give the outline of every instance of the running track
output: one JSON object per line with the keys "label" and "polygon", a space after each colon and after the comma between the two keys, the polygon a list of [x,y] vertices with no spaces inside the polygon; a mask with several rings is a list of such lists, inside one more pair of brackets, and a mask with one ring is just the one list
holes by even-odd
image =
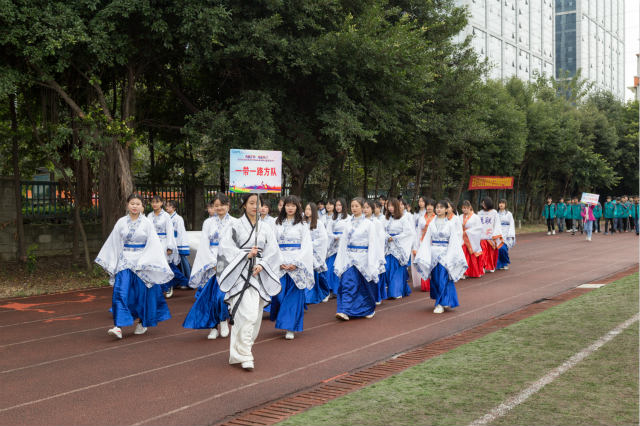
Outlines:
{"label": "running track", "polygon": [[461,282],[457,285],[461,306],[451,313],[432,314],[433,305],[425,293],[415,292],[403,300],[384,301],[373,319],[342,322],[335,319],[335,299],[325,304],[311,305],[305,316],[305,330],[292,341],[284,340],[282,331],[274,329],[273,323],[265,320],[254,349],[256,368],[252,373],[228,364],[228,339],[206,340],[207,330],[183,330],[181,324],[193,300],[193,291],[177,291],[169,303],[173,318],[141,336],[132,335],[132,326],[124,330],[125,338],[118,342],[105,333],[111,325],[110,304],[111,290],[107,288],[73,292],[56,295],[0,300],[0,425],[68,424],[72,425],[99,424],[127,425],[136,424],[215,424],[236,413],[306,388],[351,370],[366,366],[412,348],[463,330],[542,299],[638,264],[638,238],[632,233],[604,236],[597,233],[590,244],[581,236],[561,235],[551,236],[541,233],[521,236],[511,255],[512,269]]}

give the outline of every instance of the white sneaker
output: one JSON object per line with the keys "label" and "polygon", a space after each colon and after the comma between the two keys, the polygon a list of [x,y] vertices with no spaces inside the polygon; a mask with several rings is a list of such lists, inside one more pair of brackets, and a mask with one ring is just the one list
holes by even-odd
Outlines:
{"label": "white sneaker", "polygon": [[186,290],[190,288],[187,286],[182,285],[181,287],[180,285],[180,289],[182,290]]}
{"label": "white sneaker", "polygon": [[552,235],[555,235],[556,233],[554,229],[552,232]]}
{"label": "white sneaker", "polygon": [[344,320],[344,321],[348,321],[349,320],[349,316],[343,313],[336,313],[336,318]]}
{"label": "white sneaker", "polygon": [[242,368],[248,371],[252,371],[254,368],[254,362],[252,361],[246,361],[241,363]]}
{"label": "white sneaker", "polygon": [[330,295],[327,295],[322,301],[322,303],[325,303],[329,301],[330,297]]}
{"label": "white sneaker", "polygon": [[364,318],[370,319],[374,317],[375,313],[374,311],[372,314],[364,316],[366,317]]}
{"label": "white sneaker", "polygon": [[463,275],[461,278],[462,280],[463,278],[463,280],[467,278],[467,277]]}
{"label": "white sneaker", "polygon": [[437,305],[434,310],[433,312],[437,314],[443,313],[444,311],[444,310],[443,306],[439,305]]}
{"label": "white sneaker", "polygon": [[294,333],[290,331],[287,331],[285,335],[285,339],[288,340],[293,340],[294,338]]}
{"label": "white sneaker", "polygon": [[216,328],[212,328],[210,332],[207,337],[207,339],[212,340],[216,339],[218,336],[218,331]]}
{"label": "white sneaker", "polygon": [[122,332],[120,328],[118,327],[114,327],[108,330],[108,335],[113,336],[119,339],[122,339]]}
{"label": "white sneaker", "polygon": [[505,266],[501,269],[505,270],[509,270],[509,266]]}
{"label": "white sneaker", "polygon": [[167,299],[172,297],[173,295],[173,287],[171,287],[168,291],[164,293],[165,298],[167,298]]}
{"label": "white sneaker", "polygon": [[147,329],[147,327],[142,326],[141,322],[138,322],[134,331],[134,334],[139,335],[146,333]]}
{"label": "white sneaker", "polygon": [[220,323],[220,335],[223,339],[224,338],[228,337],[229,333],[229,328],[228,321],[225,320]]}
{"label": "white sneaker", "polygon": [[376,305],[381,305],[382,301],[378,301],[377,303],[376,301]]}
{"label": "white sneaker", "polygon": [[493,273],[496,271],[494,270],[489,270],[486,272]]}
{"label": "white sneaker", "polygon": [[551,232],[549,231],[548,230],[547,235],[551,235]]}
{"label": "white sneaker", "polygon": [[397,300],[398,299],[402,299],[403,296],[398,296],[393,298]]}

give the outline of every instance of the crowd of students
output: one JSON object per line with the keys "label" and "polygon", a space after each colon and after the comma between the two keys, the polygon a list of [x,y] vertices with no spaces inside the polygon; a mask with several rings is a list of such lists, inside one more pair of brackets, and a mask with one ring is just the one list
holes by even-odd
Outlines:
{"label": "crowd of students", "polygon": [[376,306],[384,301],[403,298],[416,289],[427,292],[434,301],[434,313],[439,314],[460,306],[455,282],[510,268],[509,250],[516,242],[514,221],[505,200],[500,200],[496,211],[491,198],[485,197],[477,214],[469,201],[463,201],[461,215],[448,199],[437,201],[421,196],[414,214],[406,202],[396,198],[371,200],[356,197],[348,203],[341,198],[302,205],[298,196],[280,198],[276,218],[270,215],[270,204],[256,194],[243,194],[240,218],[230,216],[228,196],[219,193],[207,206],[209,218],[204,221],[193,266],[189,265],[189,247],[183,220],[176,212],[176,204],[156,196],[151,201],[152,211],[145,217],[142,197],[132,193],[127,202],[128,214],[118,221],[95,261],[109,273],[114,286],[112,304],[114,326],[107,332],[120,340],[123,327],[135,325],[134,334],[144,334],[148,328],[170,317],[167,301],[176,287],[197,289],[194,302],[183,323],[184,328],[209,330],[208,339],[230,336],[230,362],[249,370],[254,368],[252,349],[265,311],[288,341],[304,330],[304,313],[308,306],[336,298],[336,318],[346,321],[356,318],[374,318]]}
{"label": "crowd of students", "polygon": [[625,195],[620,197],[607,196],[603,209],[602,203],[592,204],[580,203],[578,198],[567,199],[566,204],[564,198],[560,197],[557,203],[554,203],[552,197],[548,197],[542,212],[542,216],[546,221],[548,231],[546,235],[555,235],[556,224],[559,232],[563,233],[566,225],[566,231],[574,235],[579,231],[582,234],[586,233],[588,242],[592,240],[592,232],[601,233],[601,220],[604,219],[604,236],[616,233],[635,231],[636,235],[640,235],[638,223],[640,215],[640,196],[629,197]]}

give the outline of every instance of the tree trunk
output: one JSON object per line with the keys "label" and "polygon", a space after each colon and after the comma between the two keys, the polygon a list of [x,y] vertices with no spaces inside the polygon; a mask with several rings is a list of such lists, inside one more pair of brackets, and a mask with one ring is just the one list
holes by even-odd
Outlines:
{"label": "tree trunk", "polygon": [[380,172],[381,166],[381,162],[379,161],[376,169],[375,188],[375,196],[376,200],[378,198],[379,182]]}
{"label": "tree trunk", "polygon": [[425,154],[423,150],[420,155],[419,165],[416,177],[414,195],[413,194],[411,205],[414,206],[416,205],[416,200],[418,196],[422,195],[421,189],[421,185],[422,175],[424,167],[424,162]]}
{"label": "tree trunk", "polygon": [[15,217],[18,243],[16,256],[19,262],[26,263],[26,247],[23,220],[22,211],[22,199],[20,183],[21,178],[19,164],[19,147],[18,132],[17,111],[16,107],[17,99],[14,93],[9,96],[9,105],[11,120],[12,146],[12,161],[13,169],[15,202],[16,208]]}
{"label": "tree trunk", "polygon": [[74,213],[74,222],[79,230],[84,249],[84,254],[85,266],[88,273],[92,270],[92,264],[90,258],[89,250],[88,245],[86,233],[82,222],[80,214],[80,210],[77,205],[73,207]]}
{"label": "tree trunk", "polygon": [[221,156],[220,160],[219,173],[219,188],[221,193],[225,193],[227,191],[227,187],[225,179],[225,162],[223,158]]}
{"label": "tree trunk", "polygon": [[105,239],[108,236],[116,222],[124,213],[125,209],[126,199],[133,190],[133,181],[129,162],[128,149],[120,144],[118,140],[114,138],[111,142],[107,143],[104,149],[104,156],[100,162],[99,199],[100,208],[102,215],[102,234]]}

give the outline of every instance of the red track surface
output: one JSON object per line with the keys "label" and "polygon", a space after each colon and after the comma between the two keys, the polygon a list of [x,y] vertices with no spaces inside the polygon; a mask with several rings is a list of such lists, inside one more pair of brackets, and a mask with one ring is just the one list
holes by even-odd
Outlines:
{"label": "red track surface", "polygon": [[374,319],[340,322],[334,318],[335,302],[310,306],[305,316],[305,330],[292,341],[284,341],[282,332],[266,320],[254,349],[257,370],[249,373],[228,364],[228,339],[206,340],[207,331],[183,330],[181,323],[193,300],[193,292],[179,291],[169,303],[174,318],[140,336],[134,336],[131,328],[124,330],[125,338],[119,342],[106,335],[106,331],[112,324],[109,312],[111,289],[90,290],[56,295],[4,300],[0,304],[0,424],[12,425],[71,424],[214,424],[233,414],[297,391],[344,373],[388,358],[398,353],[460,331],[542,299],[638,264],[638,239],[633,233],[610,236],[595,235],[592,243],[586,242],[583,236],[533,234],[522,236],[511,254],[512,269],[457,283],[461,306],[453,312],[437,315],[432,313],[433,304],[425,293],[416,292],[403,300],[386,301],[378,308]]}

